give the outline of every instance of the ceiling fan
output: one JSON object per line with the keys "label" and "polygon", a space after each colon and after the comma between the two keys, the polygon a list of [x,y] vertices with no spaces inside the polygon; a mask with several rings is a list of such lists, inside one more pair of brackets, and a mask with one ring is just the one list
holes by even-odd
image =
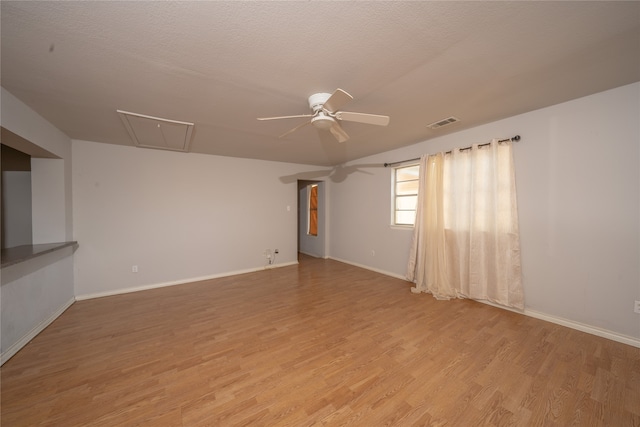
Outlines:
{"label": "ceiling fan", "polygon": [[354,98],[343,90],[338,88],[332,94],[326,93],[317,93],[312,95],[308,98],[309,106],[313,112],[312,114],[259,118],[257,120],[273,120],[295,118],[311,118],[309,120],[279,136],[284,137],[305,126],[311,124],[318,129],[324,130],[328,129],[335,138],[340,142],[344,142],[348,140],[349,136],[343,129],[338,121],[347,121],[384,126],[388,125],[390,117],[386,116],[362,113],[342,111],[339,109]]}

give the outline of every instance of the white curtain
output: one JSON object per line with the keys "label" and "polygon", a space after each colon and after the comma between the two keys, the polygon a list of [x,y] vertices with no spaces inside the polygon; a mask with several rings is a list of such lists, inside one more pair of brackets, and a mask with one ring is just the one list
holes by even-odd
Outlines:
{"label": "white curtain", "polygon": [[436,299],[467,298],[491,301],[505,306],[524,309],[522,284],[516,194],[511,141],[500,143],[496,139],[489,144],[421,157],[420,177],[415,227],[408,266],[407,279],[417,284],[411,291],[431,293]]}

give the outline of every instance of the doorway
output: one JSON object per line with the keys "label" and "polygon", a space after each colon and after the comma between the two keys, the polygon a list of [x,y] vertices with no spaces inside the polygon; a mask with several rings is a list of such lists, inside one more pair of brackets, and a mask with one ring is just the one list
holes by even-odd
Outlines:
{"label": "doorway", "polygon": [[325,247],[325,237],[326,229],[325,225],[326,197],[325,181],[320,181],[298,180],[298,252],[313,257],[322,258],[326,258]]}

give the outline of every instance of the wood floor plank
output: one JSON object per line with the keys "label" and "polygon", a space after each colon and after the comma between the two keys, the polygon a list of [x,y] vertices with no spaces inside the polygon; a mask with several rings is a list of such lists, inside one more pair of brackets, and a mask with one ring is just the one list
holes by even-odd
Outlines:
{"label": "wood floor plank", "polygon": [[230,277],[91,300],[77,302],[1,368],[1,426],[399,426],[478,425],[497,426],[640,426],[640,349],[469,300],[437,301],[429,296],[412,294],[407,282],[331,260],[303,257],[299,265]]}

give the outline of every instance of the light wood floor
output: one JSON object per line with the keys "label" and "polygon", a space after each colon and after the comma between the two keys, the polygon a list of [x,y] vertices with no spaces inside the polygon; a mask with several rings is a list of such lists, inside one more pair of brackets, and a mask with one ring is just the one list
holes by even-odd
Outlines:
{"label": "light wood floor", "polygon": [[406,282],[330,260],[305,258],[300,265],[173,287],[78,302],[1,368],[1,426],[236,426],[385,426],[441,425],[458,426],[497,425],[538,426],[640,426],[640,349],[467,300],[438,301],[427,295],[412,295]]}

